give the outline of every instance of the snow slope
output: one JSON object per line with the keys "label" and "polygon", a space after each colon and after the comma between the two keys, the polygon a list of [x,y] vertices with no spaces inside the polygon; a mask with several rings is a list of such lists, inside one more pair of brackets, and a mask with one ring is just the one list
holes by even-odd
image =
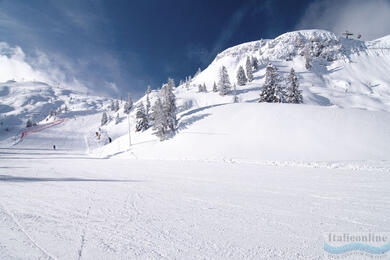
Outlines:
{"label": "snow slope", "polygon": [[[249,161],[282,160],[314,161],[357,160],[390,160],[390,114],[386,112],[363,111],[354,109],[340,109],[328,107],[308,106],[310,105],[238,103],[239,104],[225,104],[191,110],[181,114],[177,135],[173,138],[163,142],[158,141],[150,132],[133,134],[131,151],[137,158],[160,159],[229,160]],[[117,152],[118,148],[125,150],[128,144],[128,136],[126,135],[96,152],[102,156]]]}
{"label": "snow slope", "polygon": [[86,157],[67,150],[35,150],[19,148],[0,148],[0,259],[7,259],[326,259],[323,248],[323,232],[341,231],[346,232],[390,232],[389,171],[315,168],[239,163],[139,160],[113,158],[108,160]]}
{"label": "snow slope", "polygon": [[[110,99],[102,97],[90,96],[77,91],[57,86],[53,86],[43,82],[25,82],[8,81],[4,83],[0,83],[0,94],[1,98],[0,109],[0,143],[4,146],[14,145],[27,147],[46,148],[51,147],[55,144],[59,147],[86,151],[96,148],[94,133],[99,130],[101,117],[103,111],[108,110],[110,103]],[[27,119],[38,125],[26,129]],[[65,120],[60,125],[50,126],[58,120]],[[56,115],[50,116],[50,111],[57,111]],[[27,135],[22,138],[23,132],[32,134]],[[86,145],[86,138],[91,144],[91,146]],[[102,140],[100,146],[106,144]]]}
{"label": "snow slope", "polygon": [[[190,87],[183,85],[177,87],[175,91],[179,113],[178,133],[170,140],[160,143],[152,134],[152,129],[142,133],[135,133],[135,111],[132,112],[132,132],[133,144],[130,154],[126,152],[129,146],[126,120],[119,126],[111,124],[106,127],[108,132],[113,132],[116,139],[113,143],[94,152],[100,156],[129,156],[140,158],[211,160],[234,160],[251,161],[286,160],[312,161],[357,160],[388,160],[390,155],[386,144],[390,142],[390,119],[389,115],[390,107],[390,42],[387,37],[368,42],[339,38],[330,32],[319,30],[307,30],[287,33],[272,40],[263,40],[246,43],[230,48],[220,53],[208,67],[192,80]],[[258,98],[264,82],[266,60],[276,65],[284,77],[294,67],[303,91],[304,105],[278,104],[257,104]],[[227,67],[232,84],[236,80],[235,76],[239,66],[244,67],[247,57],[257,57],[261,65],[254,75],[254,80],[244,86],[236,86],[240,104],[232,104],[232,95],[222,96],[212,91],[212,85],[218,78],[218,70],[223,65]],[[303,50],[308,43],[312,46],[313,67],[309,72],[304,65]],[[198,84],[207,84],[208,93],[198,93]],[[153,101],[157,93],[155,90],[151,95]],[[139,102],[145,102],[144,96]]]}
{"label": "snow slope", "polygon": [[[231,82],[236,82],[236,72],[241,64],[244,68],[247,57],[253,56],[258,58],[261,64],[260,69],[254,74],[255,80],[243,88],[246,93],[240,96],[244,102],[258,97],[259,89],[264,81],[265,67],[267,60],[276,65],[282,74],[286,75],[293,66],[300,81],[304,96],[304,103],[309,104],[331,106],[346,108],[359,108],[378,111],[390,111],[390,76],[388,69],[390,62],[390,42],[387,37],[382,38],[375,41],[366,42],[350,39],[337,38],[332,32],[317,30],[303,30],[284,34],[272,40],[262,40],[243,44],[230,48],[219,54],[213,62],[199,75],[194,80],[194,84],[199,84],[205,82],[210,90],[214,81],[217,81],[218,70],[223,65],[228,69]],[[306,44],[312,45],[313,67],[310,71],[306,71],[303,53]]]}

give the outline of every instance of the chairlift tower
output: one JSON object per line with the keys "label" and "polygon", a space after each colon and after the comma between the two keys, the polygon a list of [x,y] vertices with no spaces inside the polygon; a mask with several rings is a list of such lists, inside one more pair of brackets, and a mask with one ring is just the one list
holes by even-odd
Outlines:
{"label": "chairlift tower", "polygon": [[353,33],[350,33],[348,30],[343,33],[341,34],[343,35],[347,38],[345,39],[349,39],[350,38],[348,37],[353,35]]}

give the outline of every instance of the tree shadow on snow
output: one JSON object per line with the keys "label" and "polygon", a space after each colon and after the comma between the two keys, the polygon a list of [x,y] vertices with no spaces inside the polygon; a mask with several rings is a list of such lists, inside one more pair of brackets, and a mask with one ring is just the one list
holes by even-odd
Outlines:
{"label": "tree shadow on snow", "polygon": [[[40,151],[53,151],[53,148],[27,148],[19,147],[21,148],[15,147],[0,147],[0,150],[9,150],[22,151],[26,150],[27,151],[35,151],[33,150]],[[70,151],[73,149],[61,148],[56,148],[56,151]]]}
{"label": "tree shadow on snow", "polygon": [[229,103],[222,103],[220,104],[212,105],[198,108],[194,109],[191,110],[181,115],[179,119],[180,120],[186,116],[196,113],[201,112],[201,111],[215,107],[222,106],[222,105],[231,104]]}
{"label": "tree shadow on snow", "polygon": [[55,156],[55,154],[52,155],[54,156],[48,157],[16,157],[18,156],[12,157],[0,157],[0,160],[51,160],[61,159],[82,160],[101,160],[102,158],[93,157],[89,157],[86,155],[78,157],[76,156]]}
{"label": "tree shadow on snow", "polygon": [[260,93],[260,90],[263,88],[261,87],[252,87],[254,88],[241,89],[237,89],[237,94],[241,94],[255,91]]}
{"label": "tree shadow on snow", "polygon": [[212,114],[206,113],[208,114],[195,115],[185,119],[180,122],[177,128],[179,131],[187,128],[191,125],[198,121],[199,121],[211,115]]}
{"label": "tree shadow on snow", "polygon": [[59,153],[55,151],[54,151],[50,153],[46,153],[38,152],[39,153],[27,152],[20,153],[12,152],[4,152],[0,151],[0,156],[5,155],[40,155],[38,156],[45,155],[51,155],[55,156],[62,155],[62,156],[67,155],[79,155],[81,156],[85,154],[77,154],[71,153],[73,154],[67,153]]}
{"label": "tree shadow on snow", "polygon": [[9,175],[0,175],[0,182],[145,182],[141,180],[128,180],[108,179],[93,179],[73,178],[53,178],[33,177],[21,177]]}

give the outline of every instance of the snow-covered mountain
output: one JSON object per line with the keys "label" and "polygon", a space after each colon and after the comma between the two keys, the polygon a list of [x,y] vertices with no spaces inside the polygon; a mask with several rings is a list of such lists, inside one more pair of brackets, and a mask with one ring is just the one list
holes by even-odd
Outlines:
{"label": "snow-covered mountain", "polygon": [[[164,142],[156,142],[151,130],[141,133],[133,133],[133,155],[144,158],[188,159],[211,160],[230,160],[235,159],[256,161],[269,160],[340,160],[389,159],[390,150],[383,144],[390,142],[390,72],[390,38],[386,37],[373,41],[366,42],[354,39],[341,38],[330,32],[321,30],[304,30],[284,34],[274,39],[257,41],[241,44],[228,49],[219,54],[211,64],[191,81],[190,87],[185,84],[178,86],[175,91],[179,113],[178,134],[173,138]],[[257,104],[264,81],[266,64],[268,61],[277,66],[284,78],[292,67],[296,70],[303,93],[304,105],[282,104]],[[222,96],[212,91],[213,83],[218,81],[218,72],[222,65],[226,67],[232,83],[236,83],[236,73],[241,64],[244,68],[247,57],[256,57],[260,63],[259,69],[254,73],[254,80],[244,86],[236,86],[240,104],[232,104],[232,95]],[[128,146],[127,126],[122,129],[122,136],[112,144],[102,149],[97,153],[107,155],[126,151]],[[312,66],[310,70],[305,69],[304,46],[311,46]],[[206,84],[208,93],[198,93],[198,84]],[[146,102],[144,97],[138,102]],[[115,137],[121,136],[118,131]]]}
{"label": "snow-covered mountain", "polygon": [[[71,127],[69,122],[57,126],[49,131],[59,130],[46,143],[62,143],[61,134],[72,132],[83,137],[76,142],[81,148],[102,156],[135,156],[139,158],[214,160],[246,160],[253,161],[276,160],[296,160],[307,161],[389,159],[390,149],[385,144],[390,142],[390,65],[390,36],[367,42],[354,39],[341,38],[330,32],[321,30],[306,30],[286,33],[274,39],[262,40],[237,45],[218,54],[214,61],[188,84],[182,84],[175,89],[178,111],[178,130],[176,136],[161,143],[151,129],[143,132],[135,132],[135,108],[130,114],[132,148],[129,154],[128,122],[122,108],[119,111],[119,122],[115,122],[116,113],[109,111],[110,99],[94,97],[61,87],[37,82],[8,81],[0,85],[2,134],[11,129],[9,136],[19,136],[27,119],[32,118],[36,122],[43,123],[52,108],[63,108],[59,118],[72,118],[77,121]],[[292,67],[297,74],[303,94],[304,105],[285,104],[257,104],[265,78],[265,69],[268,62],[274,64],[285,78]],[[222,65],[226,67],[232,83],[236,83],[236,74],[240,65],[244,67],[248,57],[257,57],[260,66],[254,73],[254,80],[243,86],[237,86],[239,104],[233,104],[231,95],[222,96],[212,90],[213,83],[218,81],[218,72]],[[103,147],[99,145],[91,147],[91,137],[99,130],[102,111],[107,111],[111,120],[100,130],[113,139],[112,143]],[[312,59],[312,69],[306,70],[304,52],[308,45]],[[207,84],[207,93],[198,93],[198,84]],[[150,95],[152,105],[159,91],[155,90]],[[24,143],[36,139],[39,134],[28,136]],[[38,141],[46,140],[47,136],[44,131]],[[144,96],[133,105],[146,101]],[[64,112],[65,105],[69,110]]]}
{"label": "snow-covered mountain", "polygon": [[[353,39],[340,38],[331,32],[320,30],[306,30],[286,33],[272,40],[261,40],[242,44],[228,49],[219,54],[211,64],[193,81],[196,84],[205,82],[209,87],[217,80],[218,70],[223,65],[227,68],[232,82],[236,81],[235,75],[240,65],[244,67],[247,57],[255,56],[260,62],[260,69],[254,74],[255,80],[240,90],[245,89],[245,94],[240,96],[244,102],[258,97],[259,89],[263,83],[265,71],[265,66],[268,60],[277,66],[281,73],[286,74],[293,67],[297,73],[300,80],[300,84],[303,91],[305,104],[332,106],[344,108],[360,108],[369,110],[390,111],[390,76],[389,72],[390,56],[390,36],[373,41],[365,42]],[[312,46],[311,53],[313,60],[313,68],[309,71],[305,68],[304,49],[306,45]]]}

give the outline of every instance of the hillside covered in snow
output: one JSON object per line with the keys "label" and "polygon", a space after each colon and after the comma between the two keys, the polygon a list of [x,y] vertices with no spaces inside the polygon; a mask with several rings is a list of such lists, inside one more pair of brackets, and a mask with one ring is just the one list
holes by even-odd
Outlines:
{"label": "hillside covered in snow", "polygon": [[[37,81],[43,73],[35,71],[21,58],[20,50],[2,57],[2,62],[8,66],[12,64],[17,70],[7,78],[3,75],[4,82],[0,84],[1,142],[8,144],[44,143],[48,147],[55,143],[63,143],[70,136],[79,136],[72,146],[99,156],[132,156],[138,158],[263,161],[268,160],[350,160],[387,159],[390,152],[385,143],[390,141],[390,75],[388,71],[390,63],[390,37],[367,42],[339,37],[330,32],[321,30],[307,30],[286,33],[274,39],[254,41],[229,48],[218,55],[208,67],[192,78],[174,88],[178,121],[175,135],[162,143],[153,133],[153,127],[141,132],[136,131],[136,109],[141,102],[146,106],[146,95],[134,104],[130,112],[131,148],[129,153],[128,119],[124,109],[125,102],[106,98],[95,97],[68,87]],[[265,79],[267,63],[274,64],[283,78],[287,78],[291,68],[295,70],[303,98],[303,104],[280,104],[258,103]],[[218,83],[219,71],[222,66],[226,67],[231,85],[235,83],[238,103],[233,103],[233,90],[223,96],[213,90],[214,83]],[[245,67],[248,58],[256,58],[259,64],[253,72],[253,80],[241,86],[235,77],[240,66]],[[60,119],[74,120],[58,124],[55,128],[36,133],[19,140],[28,120],[43,126]],[[153,90],[149,96],[151,106],[155,103],[159,90]],[[107,124],[100,126],[103,111],[109,116]],[[306,67],[306,53],[310,54],[310,69]],[[121,105],[114,112],[111,108],[113,101]],[[95,132],[101,132],[104,140],[94,138]],[[199,85],[206,86],[206,91],[199,91]],[[20,71],[25,71],[30,77],[24,78]],[[108,144],[108,136],[112,139],[112,143]]]}
{"label": "hillside covered in snow", "polygon": [[[301,160],[305,161],[389,159],[390,150],[385,144],[390,142],[389,116],[390,106],[390,75],[388,71],[390,63],[390,41],[388,37],[368,42],[352,39],[341,38],[328,31],[316,30],[308,30],[287,33],[271,40],[261,40],[242,44],[228,49],[219,54],[209,66],[189,81],[178,86],[174,91],[178,110],[178,128],[175,137],[160,143],[149,128],[146,132],[135,132],[135,111],[132,112],[132,153],[127,152],[129,145],[126,121],[120,132],[114,124],[106,126],[107,131],[112,132],[116,140],[111,144],[94,152],[102,156],[116,155],[124,157],[210,160],[246,160],[253,161],[276,160]],[[303,104],[280,104],[258,103],[265,79],[266,69],[268,62],[276,66],[283,78],[287,78],[291,68],[295,70],[303,97]],[[218,74],[222,66],[226,67],[231,84],[236,84],[237,90],[238,104],[233,104],[233,93],[223,96],[213,90],[213,85],[218,82]],[[245,67],[246,59],[256,57],[259,64],[253,75],[253,80],[240,87],[235,76],[240,66]],[[309,49],[311,68],[306,69],[305,48]],[[154,91],[150,94],[152,105],[158,92]],[[206,91],[199,92],[199,85],[206,84]],[[146,96],[137,102],[146,102]]]}

